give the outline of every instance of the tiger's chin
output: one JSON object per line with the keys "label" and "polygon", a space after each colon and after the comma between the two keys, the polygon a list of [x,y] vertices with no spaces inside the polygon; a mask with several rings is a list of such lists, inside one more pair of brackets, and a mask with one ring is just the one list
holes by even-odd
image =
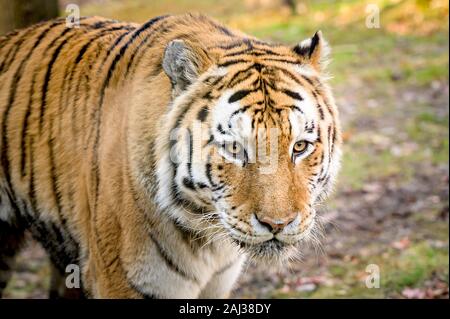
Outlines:
{"label": "tiger's chin", "polygon": [[299,243],[286,243],[274,238],[269,240],[255,244],[251,244],[240,241],[234,239],[233,241],[247,254],[249,258],[253,260],[257,263],[272,266],[285,266],[285,263],[293,258],[299,254],[300,250]]}

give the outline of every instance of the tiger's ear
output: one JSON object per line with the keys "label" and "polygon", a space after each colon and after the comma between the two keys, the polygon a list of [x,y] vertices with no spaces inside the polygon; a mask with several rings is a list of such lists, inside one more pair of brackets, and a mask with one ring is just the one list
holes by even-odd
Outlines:
{"label": "tiger's ear", "polygon": [[173,93],[174,97],[178,95],[197,79],[202,67],[203,54],[199,52],[182,40],[175,39],[171,41],[165,48],[162,66],[165,72],[171,81]]}
{"label": "tiger's ear", "polygon": [[322,71],[326,66],[328,57],[330,50],[328,44],[324,38],[321,31],[317,31],[312,38],[307,39],[303,41],[298,44],[293,48],[294,52],[301,56],[305,61],[309,63],[318,71]]}

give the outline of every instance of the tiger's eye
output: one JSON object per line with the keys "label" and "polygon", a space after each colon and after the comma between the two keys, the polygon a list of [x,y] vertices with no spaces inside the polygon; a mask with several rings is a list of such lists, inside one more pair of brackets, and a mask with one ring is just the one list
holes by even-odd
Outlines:
{"label": "tiger's eye", "polygon": [[241,148],[240,144],[234,142],[226,145],[226,149],[229,153],[234,154],[239,154],[241,152]]}
{"label": "tiger's eye", "polygon": [[298,155],[299,154],[303,153],[307,148],[308,146],[308,142],[304,141],[299,141],[295,143],[293,148],[293,152]]}

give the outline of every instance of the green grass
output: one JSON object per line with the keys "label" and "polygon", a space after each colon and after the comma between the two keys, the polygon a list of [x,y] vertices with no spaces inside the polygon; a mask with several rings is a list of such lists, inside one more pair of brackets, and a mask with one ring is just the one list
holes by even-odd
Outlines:
{"label": "green grass", "polygon": [[385,279],[383,283],[389,292],[397,292],[406,287],[418,287],[422,285],[426,279],[430,278],[434,274],[441,274],[442,279],[448,283],[448,269],[449,265],[448,258],[448,248],[434,248],[425,242],[421,242],[404,251],[400,252],[398,258],[392,258],[388,265]]}
{"label": "green grass", "polygon": [[[448,117],[440,117],[428,111],[424,111],[418,114],[414,119],[407,124],[406,129],[411,140],[415,141],[421,145],[423,145],[422,154],[424,149],[429,151],[425,154],[432,157],[430,158],[434,164],[444,163],[448,163],[449,159],[449,144],[448,133],[449,121]],[[423,156],[416,156],[416,161],[424,159]]]}
{"label": "green grass", "polygon": [[239,0],[218,1],[210,0],[198,0],[194,3],[190,0],[162,1],[157,1],[137,0],[129,0],[125,1],[113,0],[106,3],[89,3],[81,7],[81,14],[85,16],[95,15],[127,21],[144,22],[158,15],[171,14],[180,14],[188,12],[199,12],[211,15],[220,19],[225,19],[231,15],[245,12]]}
{"label": "green grass", "polygon": [[[382,298],[387,296],[394,297],[401,297],[403,289],[410,288],[421,287],[427,279],[437,274],[440,280],[448,283],[448,246],[444,248],[437,248],[433,247],[428,243],[423,241],[414,244],[402,251],[393,248],[389,248],[378,254],[374,254],[370,257],[359,258],[355,258],[350,262],[336,262],[328,267],[329,277],[335,284],[328,286],[324,285],[311,292],[286,292],[274,291],[272,297],[278,298]],[[365,282],[367,274],[366,267],[370,264],[378,265],[380,272],[380,288],[367,288]]]}

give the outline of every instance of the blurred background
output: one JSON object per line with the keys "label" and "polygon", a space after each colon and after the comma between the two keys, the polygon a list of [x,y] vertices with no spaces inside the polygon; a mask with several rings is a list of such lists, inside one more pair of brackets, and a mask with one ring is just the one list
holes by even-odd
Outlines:
{"label": "blurred background", "polygon": [[[345,145],[342,171],[334,195],[319,211],[324,234],[320,244],[307,245],[302,252],[301,260],[284,269],[274,269],[248,263],[232,297],[243,298],[448,298],[449,246],[449,141],[449,51],[448,0],[372,0],[368,1],[296,0],[197,0],[145,0],[15,1],[0,0],[0,33],[54,16],[65,16],[67,4],[78,4],[82,16],[96,15],[128,21],[143,22],[157,15],[170,13],[203,12],[230,26],[264,39],[293,44],[313,35],[320,28],[332,46],[331,79],[343,123]],[[31,241],[19,257],[18,268],[6,291],[6,298],[46,298],[50,272],[47,257],[38,244]],[[374,270],[379,270],[380,288],[368,288],[365,281]]]}

